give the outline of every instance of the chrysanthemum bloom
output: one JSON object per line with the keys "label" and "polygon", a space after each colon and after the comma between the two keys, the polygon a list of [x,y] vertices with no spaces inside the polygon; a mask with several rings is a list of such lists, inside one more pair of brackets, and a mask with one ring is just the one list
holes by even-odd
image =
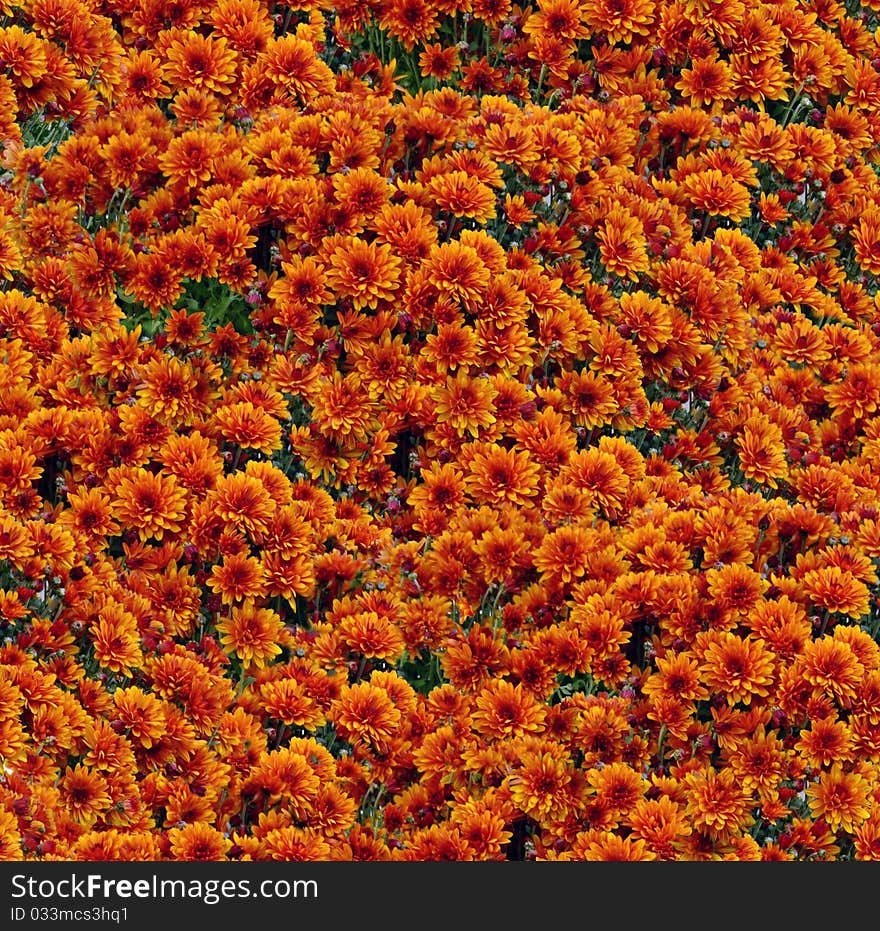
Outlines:
{"label": "chrysanthemum bloom", "polygon": [[595,546],[595,534],[587,528],[572,524],[559,527],[546,535],[534,555],[534,567],[545,576],[557,583],[568,584],[583,576],[586,571],[589,558]]}
{"label": "chrysanthemum bloom", "polygon": [[488,445],[477,450],[469,462],[469,474],[466,479],[466,486],[477,502],[490,505],[500,505],[506,502],[522,506],[527,505],[538,492],[540,474],[538,468],[532,461],[528,452]]}
{"label": "chrysanthemum bloom", "polygon": [[588,771],[587,780],[603,808],[608,810],[614,817],[625,817],[645,795],[649,787],[648,781],[625,762],[614,762],[604,767]]}
{"label": "chrysanthemum bloom", "polygon": [[439,11],[427,0],[396,0],[384,7],[379,23],[390,35],[399,40],[407,51],[411,52],[415,46],[436,35],[439,21],[438,16]]}
{"label": "chrysanthemum bloom", "polygon": [[830,770],[821,773],[817,782],[808,786],[806,792],[813,818],[824,818],[831,830],[842,829],[851,833],[871,815],[871,783],[858,771],[845,771],[840,763],[835,763]]}
{"label": "chrysanthemum bloom", "polygon": [[269,859],[284,862],[323,862],[331,859],[332,848],[325,838],[317,831],[308,827],[286,826],[269,830],[261,840]]}
{"label": "chrysanthemum bloom", "polygon": [[209,181],[212,176],[214,160],[219,156],[222,148],[220,139],[215,133],[200,129],[189,130],[170,140],[166,149],[158,159],[159,166],[173,184],[180,184],[188,188],[196,188],[201,183]]}
{"label": "chrysanthemum bloom", "polygon": [[825,387],[825,396],[836,417],[862,419],[876,411],[880,405],[880,367],[873,361],[869,363],[856,363],[847,366],[844,378],[840,381]]}
{"label": "chrysanthemum bloom", "polygon": [[614,862],[618,861],[633,862],[658,860],[657,856],[644,840],[634,837],[623,837],[610,831],[596,830],[575,838],[571,850],[564,858],[570,860],[581,860],[595,862]]}
{"label": "chrysanthemum bloom", "polygon": [[652,296],[644,291],[639,290],[632,292],[624,292],[620,297],[620,311],[618,317],[619,325],[626,326],[636,344],[643,346],[651,353],[657,353],[670,342],[673,336],[673,314],[670,308],[661,298]]}
{"label": "chrysanthemum bloom", "polygon": [[288,678],[264,683],[260,688],[260,695],[263,708],[269,717],[310,730],[323,726],[326,722],[323,712],[315,697],[309,694],[304,684],[292,678]]}
{"label": "chrysanthemum bloom", "polygon": [[454,377],[448,376],[444,384],[432,390],[432,397],[436,405],[436,418],[439,423],[448,423],[460,437],[467,433],[474,437],[478,437],[481,429],[486,429],[496,422],[493,401],[498,392],[487,379],[471,378],[463,368]]}
{"label": "chrysanthemum bloom", "polygon": [[5,63],[4,67],[9,70],[15,83],[24,88],[32,88],[47,72],[47,57],[43,41],[37,36],[16,25],[0,28],[0,59]]}
{"label": "chrysanthemum bloom", "polygon": [[684,192],[695,209],[706,212],[711,216],[723,216],[739,221],[750,214],[750,197],[747,187],[723,173],[718,169],[712,168],[690,174],[684,180],[682,186]]}
{"label": "chrysanthemum bloom", "polygon": [[703,700],[708,697],[708,691],[700,681],[699,666],[695,659],[687,653],[671,653],[656,659],[657,671],[651,674],[642,686],[643,693],[651,697],[665,697],[684,702]]}
{"label": "chrysanthemum bloom", "polygon": [[728,631],[719,631],[713,633],[703,657],[702,672],[703,680],[713,692],[723,696],[730,705],[741,701],[748,705],[754,696],[765,697],[769,694],[769,687],[773,680],[774,657],[762,640],[744,639]]}
{"label": "chrysanthemum bloom", "polygon": [[396,662],[403,654],[405,646],[403,635],[391,619],[372,611],[358,611],[340,618],[335,628],[342,643],[352,652],[361,656],[382,659],[392,663]]}
{"label": "chrysanthemum bloom", "polygon": [[880,860],[880,814],[874,809],[868,818],[854,829],[853,836],[856,858],[860,861],[875,861]]}
{"label": "chrysanthemum bloom", "polygon": [[630,43],[636,35],[650,36],[655,16],[655,3],[651,0],[625,0],[621,2],[614,0],[589,0],[583,5],[584,15],[587,23],[594,33],[606,36],[609,43],[614,44],[619,42]]}
{"label": "chrysanthemum bloom", "polygon": [[640,272],[647,272],[650,266],[647,251],[647,244],[642,223],[627,209],[621,206],[614,206],[605,214],[603,227],[596,233],[601,258],[607,270],[611,273],[637,281]]}
{"label": "chrysanthemum bloom", "polygon": [[419,68],[423,77],[432,77],[441,82],[447,81],[460,66],[459,48],[452,46],[445,46],[442,42],[424,44],[419,56]]}
{"label": "chrysanthemum bloom", "polygon": [[852,761],[854,743],[853,734],[847,723],[838,719],[834,714],[826,718],[811,719],[809,728],[802,729],[797,742],[794,747],[810,765],[816,769],[824,768],[836,763],[846,763]]}
{"label": "chrysanthemum bloom", "polygon": [[849,571],[838,566],[832,565],[806,571],[800,581],[800,585],[813,604],[830,612],[843,614],[857,620],[868,614],[870,607],[870,594],[866,585]]}
{"label": "chrysanthemum bloom", "polygon": [[476,698],[476,707],[471,716],[473,725],[479,733],[490,739],[500,739],[523,736],[528,733],[542,731],[546,710],[531,693],[523,689],[521,684],[514,685],[506,680],[496,680],[483,688]]}
{"label": "chrysanthemum bloom", "polygon": [[147,749],[153,747],[167,731],[167,724],[164,703],[154,695],[137,687],[133,686],[128,688],[118,689],[113,692],[113,701],[116,707],[116,717],[119,721],[121,729],[137,744]]}
{"label": "chrysanthemum bloom", "polygon": [[675,85],[690,102],[693,107],[718,106],[732,97],[732,82],[729,68],[727,64],[713,55],[692,59],[690,68],[682,68],[680,80]]}
{"label": "chrysanthemum bloom", "polygon": [[326,272],[327,281],[337,294],[350,298],[355,309],[366,307],[376,308],[379,302],[392,299],[400,284],[400,260],[386,243],[368,242],[355,236],[349,236],[337,244],[329,258],[329,266]]}
{"label": "chrysanthemum bloom", "polygon": [[846,706],[856,697],[858,687],[865,673],[865,668],[849,645],[832,636],[826,636],[806,643],[802,654],[795,663],[801,677],[816,689],[820,690]]}
{"label": "chrysanthemum bloom", "polygon": [[683,781],[686,801],[686,812],[692,824],[699,830],[704,830],[713,837],[722,841],[734,837],[750,825],[753,821],[751,796],[740,786],[732,769],[715,770],[707,768],[686,773]]}
{"label": "chrysanthemum bloom", "polygon": [[735,441],[739,452],[740,464],[744,475],[748,478],[768,485],[772,488],[778,488],[778,480],[785,477],[789,468],[785,456],[785,445],[781,429],[767,417],[759,415],[749,419],[743,426]]}
{"label": "chrysanthemum bloom", "polygon": [[366,440],[375,424],[376,403],[365,389],[360,376],[356,371],[342,376],[338,371],[334,371],[330,379],[322,382],[313,399],[312,418],[319,432],[330,439],[339,442]]}
{"label": "chrysanthemum bloom", "polygon": [[769,587],[769,582],[748,566],[738,563],[716,568],[709,569],[705,575],[709,595],[720,608],[742,614],[746,614],[756,605],[763,594]]}
{"label": "chrysanthemum bloom", "polygon": [[463,170],[457,170],[434,176],[428,184],[430,196],[441,210],[458,217],[474,218],[478,223],[483,224],[494,218],[497,212],[496,195],[489,186],[482,183]]}
{"label": "chrysanthemum bloom", "polygon": [[254,537],[266,534],[276,513],[276,506],[265,486],[258,478],[250,474],[241,472],[219,477],[214,489],[210,491],[206,499],[206,507],[209,503],[215,516],[232,528],[240,529]]}
{"label": "chrysanthemum bloom", "polygon": [[304,103],[324,94],[332,94],[335,89],[335,79],[333,73],[324,61],[318,58],[315,48],[310,42],[293,35],[285,35],[273,39],[269,42],[265,53],[259,56],[256,63],[268,80],[278,88],[285,91],[292,96],[296,95]]}
{"label": "chrysanthemum bloom", "polygon": [[563,373],[556,381],[556,387],[566,395],[563,404],[565,411],[572,415],[575,425],[589,428],[601,427],[610,422],[618,410],[612,385],[606,377],[585,369],[579,372],[571,371]]}
{"label": "chrysanthemum bloom", "polygon": [[280,616],[271,609],[257,607],[252,598],[245,598],[241,606],[233,606],[230,615],[217,623],[217,629],[221,636],[221,642],[226,650],[235,653],[245,667],[254,665],[260,668],[280,654],[282,649],[279,643],[284,626]]}
{"label": "chrysanthemum bloom", "polygon": [[87,827],[92,826],[111,805],[111,798],[108,792],[108,783],[99,773],[80,763],[73,767],[67,766],[60,784],[61,796],[65,809],[75,821]]}
{"label": "chrysanthemum bloom", "polygon": [[198,861],[211,862],[224,860],[232,845],[232,841],[220,831],[205,822],[197,822],[181,827],[174,827],[168,833],[171,856],[178,861]]}
{"label": "chrysanthemum bloom", "polygon": [[115,499],[112,505],[113,515],[124,526],[136,530],[140,539],[144,541],[153,538],[161,541],[167,534],[176,534],[180,530],[186,514],[186,495],[174,476],[162,473],[155,473],[139,468],[121,476],[115,491]]}
{"label": "chrysanthemum bloom", "polygon": [[462,836],[474,850],[477,858],[482,860],[503,859],[503,846],[508,843],[512,836],[512,832],[506,829],[506,820],[501,803],[488,794],[478,799],[470,797],[454,806],[450,814],[450,822],[457,826]]}
{"label": "chrysanthemum bloom", "polygon": [[188,31],[172,39],[166,52],[167,60],[163,68],[163,74],[172,86],[179,89],[194,88],[225,95],[231,93],[236,77],[236,56],[224,37],[205,36],[193,31]]}
{"label": "chrysanthemum bloom", "polygon": [[768,797],[773,794],[788,774],[788,763],[791,753],[774,733],[767,734],[762,726],[757,729],[755,733],[747,738],[738,740],[730,752],[730,764],[744,790],[749,793],[758,792],[763,797]]}
{"label": "chrysanthemum bloom", "polygon": [[157,315],[163,308],[172,306],[182,294],[184,287],[181,274],[176,270],[165,253],[161,251],[141,253],[137,255],[133,274],[126,283],[126,290]]}
{"label": "chrysanthemum bloom", "polygon": [[128,676],[143,663],[140,634],[136,617],[120,605],[108,601],[101,609],[96,620],[91,624],[90,633],[94,645],[95,657],[102,666],[114,672]]}
{"label": "chrysanthemum bloom", "polygon": [[197,376],[191,365],[172,356],[159,356],[148,361],[139,372],[140,378],[138,385],[138,401],[155,417],[164,423],[176,425],[186,422],[197,409],[199,386]]}
{"label": "chrysanthemum bloom", "polygon": [[336,723],[341,735],[352,741],[370,744],[380,748],[388,744],[395,737],[401,722],[401,712],[395,705],[386,690],[378,687],[369,682],[361,682],[344,688],[339,698],[335,699],[331,707],[329,717]]}
{"label": "chrysanthemum bloom", "polygon": [[468,309],[477,309],[480,297],[490,284],[490,271],[476,249],[457,240],[432,246],[424,267],[425,273],[434,288],[443,294],[463,302]]}
{"label": "chrysanthemum bloom", "polygon": [[261,407],[255,405],[249,401],[240,401],[223,405],[215,410],[214,419],[222,436],[228,441],[244,448],[255,449],[269,456],[281,448],[281,423]]}
{"label": "chrysanthemum bloom", "polygon": [[266,594],[265,572],[258,558],[242,553],[232,553],[225,556],[221,564],[213,567],[207,581],[208,586],[214,591],[220,594],[223,603],[228,604],[246,599],[260,598]]}
{"label": "chrysanthemum bloom", "polygon": [[584,23],[585,13],[583,6],[571,0],[539,0],[538,9],[530,14],[523,25],[523,30],[526,35],[532,36],[551,37],[565,42],[569,47],[581,39],[589,37],[589,31]]}
{"label": "chrysanthemum bloom", "polygon": [[613,454],[598,448],[590,448],[580,451],[571,458],[562,472],[562,476],[574,486],[584,492],[590,500],[601,508],[610,516],[614,515],[623,507],[630,484],[629,478]]}
{"label": "chrysanthemum bloom", "polygon": [[561,818],[571,809],[574,803],[573,771],[564,759],[564,754],[555,755],[550,752],[525,751],[519,759],[520,766],[507,779],[512,802],[522,811],[536,819]]}
{"label": "chrysanthemum bloom", "polygon": [[681,840],[692,833],[692,828],[682,807],[674,800],[665,794],[655,799],[642,798],[636,801],[626,820],[632,829],[632,836],[644,840],[650,849],[662,860],[674,860],[679,857]]}

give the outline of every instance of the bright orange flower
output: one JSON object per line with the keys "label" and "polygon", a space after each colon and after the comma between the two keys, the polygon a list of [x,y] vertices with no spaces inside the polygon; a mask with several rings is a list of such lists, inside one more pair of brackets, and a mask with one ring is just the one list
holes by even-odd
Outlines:
{"label": "bright orange flower", "polygon": [[122,525],[136,530],[141,541],[152,539],[162,540],[167,534],[173,535],[179,532],[186,515],[186,495],[173,475],[151,472],[141,468],[135,468],[120,477],[115,489],[115,499],[112,504],[113,515]]}
{"label": "bright orange flower", "polygon": [[806,790],[811,812],[815,818],[823,818],[832,830],[840,828],[852,834],[860,824],[867,820],[871,813],[871,786],[867,779],[857,771],[845,771],[840,763],[835,763],[830,770],[820,773],[818,781],[808,786]]}
{"label": "bright orange flower", "polygon": [[495,680],[484,687],[476,697],[476,708],[472,714],[471,719],[476,730],[485,737],[491,739],[500,739],[522,736],[531,732],[541,732],[545,717],[545,708],[537,700],[533,694],[523,689],[521,684],[514,685],[504,680]]}
{"label": "bright orange flower", "polygon": [[799,674],[810,685],[845,704],[854,698],[865,671],[864,667],[848,644],[831,636],[825,636],[820,639],[811,641],[805,644],[803,653],[796,663]]}
{"label": "bright orange flower", "polygon": [[838,566],[832,565],[806,571],[799,582],[812,603],[830,612],[843,614],[857,620],[867,615],[870,609],[870,592],[866,585],[849,571]]}
{"label": "bright orange flower", "polygon": [[397,732],[401,722],[401,712],[395,705],[386,690],[378,687],[370,682],[361,682],[344,688],[339,698],[334,701],[330,711],[330,718],[334,720],[342,736],[356,743],[371,744],[380,748],[389,744]]}
{"label": "bright orange flower", "polygon": [[704,653],[702,668],[703,680],[712,690],[723,696],[730,705],[741,701],[746,704],[750,703],[753,697],[766,697],[773,679],[773,657],[763,641],[742,638],[728,631],[719,631],[714,633]]}
{"label": "bright orange flower", "polygon": [[647,254],[647,244],[642,223],[625,207],[616,205],[605,213],[603,226],[596,234],[603,263],[609,272],[637,282],[639,273],[648,271],[650,266]]}
{"label": "bright orange flower", "polygon": [[747,187],[715,168],[711,168],[703,171],[697,171],[687,176],[682,185],[688,199],[695,209],[706,212],[711,216],[724,216],[737,221],[745,219],[750,214],[750,197]]}
{"label": "bright orange flower", "polygon": [[78,764],[74,767],[67,766],[60,784],[61,795],[65,809],[75,821],[90,828],[111,805],[111,798],[108,792],[109,787],[107,781],[97,772],[82,764]]}
{"label": "bright orange flower", "polygon": [[575,800],[572,769],[565,763],[564,754],[556,755],[550,752],[524,751],[519,760],[520,766],[507,779],[513,803],[522,811],[536,819],[561,818],[573,807]]}
{"label": "bright orange flower", "polygon": [[495,217],[497,210],[495,194],[490,187],[463,170],[457,170],[438,175],[432,178],[428,184],[430,195],[439,208],[457,217],[466,217],[475,219],[479,224],[484,224]]}
{"label": "bright orange flower", "polygon": [[159,166],[172,182],[190,188],[198,187],[200,183],[209,181],[213,173],[213,163],[222,150],[222,144],[216,133],[202,129],[187,130],[169,141],[167,147],[158,160]]}
{"label": "bright orange flower", "polygon": [[284,35],[268,41],[266,52],[258,57],[257,64],[265,78],[275,86],[298,98],[302,102],[308,102],[321,95],[334,93],[336,83],[333,73],[326,63],[317,57],[315,47],[305,39],[292,35]]}
{"label": "bright orange flower", "polygon": [[466,307],[478,309],[480,296],[486,291],[490,282],[490,271],[476,249],[457,240],[432,246],[424,266],[425,273],[434,288],[443,294],[463,301]]}
{"label": "bright orange flower", "polygon": [[436,35],[439,23],[438,10],[427,0],[393,0],[384,9],[379,23],[390,35],[399,40],[409,53],[415,46]]}
{"label": "bright orange flower", "polygon": [[233,553],[224,557],[222,563],[213,567],[207,581],[208,586],[214,591],[220,594],[223,603],[228,604],[247,599],[261,598],[266,592],[265,572],[259,560],[244,553]]}
{"label": "bright orange flower", "polygon": [[90,632],[94,645],[95,657],[102,666],[114,672],[128,676],[143,663],[143,656],[137,618],[121,606],[109,601],[100,611],[97,618],[93,623]]}
{"label": "bright orange flower", "polygon": [[281,423],[261,407],[255,405],[249,401],[240,401],[222,405],[214,412],[214,419],[222,436],[227,440],[243,448],[256,449],[268,456],[281,448]]}
{"label": "bright orange flower", "polygon": [[330,256],[326,276],[329,283],[339,295],[350,298],[355,309],[366,307],[376,308],[379,302],[391,300],[399,286],[399,273],[400,260],[387,244],[366,241],[350,235],[337,245]]}
{"label": "bright orange flower", "polygon": [[235,653],[245,667],[252,665],[261,668],[281,653],[282,649],[279,643],[284,626],[278,614],[270,609],[257,607],[251,598],[245,598],[240,606],[233,606],[229,616],[217,622],[217,629],[221,636],[221,642],[226,650]]}
{"label": "bright orange flower", "polygon": [[232,841],[221,832],[207,823],[199,821],[180,827],[171,828],[168,835],[172,857],[179,861],[196,861],[211,862],[224,860],[232,845]]}
{"label": "bright orange flower", "polygon": [[583,5],[583,15],[592,31],[606,36],[609,43],[614,44],[621,42],[630,43],[636,35],[650,36],[655,14],[655,4],[653,0],[587,0]]}
{"label": "bright orange flower", "polygon": [[135,686],[118,690],[113,692],[113,701],[116,707],[116,716],[119,720],[121,728],[133,742],[148,749],[154,746],[167,731],[167,724],[164,703],[150,692],[146,692]]}
{"label": "bright orange flower", "polygon": [[496,389],[487,380],[471,378],[463,368],[453,377],[446,377],[445,385],[434,389],[431,394],[436,404],[436,416],[439,423],[447,423],[460,437],[468,433],[474,437],[478,437],[481,429],[486,429],[496,422],[493,401],[497,394]]}
{"label": "bright orange flower", "polygon": [[752,800],[739,783],[732,769],[715,770],[707,768],[687,773],[684,778],[686,797],[686,811],[695,827],[705,831],[714,838],[722,840],[731,839],[753,823]]}
{"label": "bright orange flower", "polygon": [[470,457],[468,465],[470,473],[466,479],[466,486],[477,502],[496,506],[508,502],[521,506],[529,504],[531,499],[538,493],[539,471],[527,451],[520,451],[486,444]]}

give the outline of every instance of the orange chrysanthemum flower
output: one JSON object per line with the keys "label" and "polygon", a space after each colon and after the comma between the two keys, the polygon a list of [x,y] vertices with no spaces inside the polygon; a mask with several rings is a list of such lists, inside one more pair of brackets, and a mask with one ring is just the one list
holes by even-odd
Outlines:
{"label": "orange chrysanthemum flower", "polygon": [[341,735],[352,741],[375,745],[380,748],[392,741],[400,725],[401,713],[394,703],[386,690],[368,682],[361,682],[344,688],[341,694],[331,707],[329,716],[334,720]]}
{"label": "orange chrysanthemum flower", "polygon": [[774,658],[763,641],[744,639],[726,630],[714,633],[704,653],[702,671],[704,682],[715,692],[723,696],[730,705],[739,702],[749,704],[753,697],[766,697],[769,693],[769,687],[773,680]]}
{"label": "orange chrysanthemum flower", "polygon": [[336,84],[333,73],[324,61],[318,58],[315,48],[310,42],[293,35],[283,35],[269,41],[266,52],[257,58],[257,63],[265,79],[292,96],[298,97],[300,101],[307,102],[323,94],[333,94]]}
{"label": "orange chrysanthemum flower", "polygon": [[750,194],[745,186],[717,168],[711,168],[689,174],[684,180],[682,186],[685,194],[695,209],[706,212],[711,216],[723,216],[738,221],[745,219],[750,214]]}
{"label": "orange chrysanthemum flower", "polygon": [[447,423],[460,437],[468,433],[474,437],[478,437],[481,429],[486,429],[496,422],[493,401],[498,392],[487,380],[471,378],[465,370],[460,370],[455,377],[447,377],[445,385],[434,389],[432,395],[436,405],[436,415],[438,423]]}
{"label": "orange chrysanthemum flower", "polygon": [[180,827],[174,827],[168,833],[171,854],[174,859],[180,861],[196,861],[211,862],[224,860],[232,845],[232,841],[221,832],[206,822],[199,821]]}
{"label": "orange chrysanthemum flower", "polygon": [[258,559],[245,553],[233,553],[224,557],[222,563],[213,567],[207,581],[208,586],[214,591],[220,594],[222,602],[226,604],[262,597],[266,594],[266,584],[265,571]]}
{"label": "orange chrysanthemum flower", "polygon": [[857,771],[847,771],[837,762],[827,771],[820,774],[818,781],[808,786],[806,791],[811,812],[815,818],[823,818],[832,830],[840,828],[852,834],[859,825],[867,819],[871,813],[871,786],[867,779]]}
{"label": "orange chrysanthemum flower", "polygon": [[252,665],[261,668],[281,653],[282,648],[279,644],[284,626],[279,615],[271,609],[257,607],[252,598],[244,598],[241,605],[233,606],[228,617],[217,623],[217,629],[221,636],[221,642],[227,651],[235,653],[245,667]]}
{"label": "orange chrysanthemum flower", "polygon": [[520,810],[537,819],[560,818],[572,807],[574,800],[573,773],[562,756],[547,752],[526,751],[521,755],[519,768],[507,778],[512,801]]}
{"label": "orange chrysanthemum flower", "polygon": [[543,726],[546,712],[532,693],[523,689],[521,684],[514,685],[504,680],[496,680],[485,686],[475,699],[476,708],[470,717],[476,730],[485,737],[491,739],[500,739],[523,736],[528,733],[540,731]]}
{"label": "orange chrysanthemum flower", "polygon": [[587,23],[594,33],[599,33],[606,37],[609,43],[614,44],[621,42],[630,43],[636,35],[649,36],[655,15],[655,0],[600,0],[586,0],[583,5],[583,14]]}
{"label": "orange chrysanthemum flower", "polygon": [[172,474],[154,473],[140,467],[121,476],[116,486],[116,497],[112,504],[113,514],[123,525],[136,530],[140,539],[145,541],[151,538],[161,540],[168,534],[174,535],[179,532],[186,516],[186,494]]}
{"label": "orange chrysanthemum flower", "polygon": [[478,223],[483,224],[494,218],[497,208],[495,195],[491,188],[463,170],[455,170],[432,177],[428,185],[429,194],[440,209],[458,217],[474,218]]}
{"label": "orange chrysanthemum flower", "polygon": [[469,466],[470,473],[466,479],[466,486],[477,502],[490,505],[500,505],[506,502],[522,506],[529,504],[531,499],[538,493],[539,471],[527,451],[509,450],[496,446],[476,450],[470,459]]}
{"label": "orange chrysanthemum flower", "polygon": [[261,407],[255,405],[249,401],[240,401],[222,405],[214,412],[214,419],[222,436],[230,442],[242,447],[255,449],[269,456],[281,448],[281,423]]}
{"label": "orange chrysanthemum flower", "polygon": [[386,243],[368,242],[356,237],[348,237],[338,244],[330,256],[326,276],[329,283],[339,295],[350,298],[355,309],[366,307],[376,308],[379,302],[392,299],[399,286],[399,273],[400,260]]}
{"label": "orange chrysanthemum flower", "polygon": [[645,238],[643,225],[631,212],[624,207],[617,205],[606,211],[602,228],[596,233],[601,257],[606,269],[611,273],[637,281],[639,273],[648,271],[650,266],[647,251],[647,242]]}

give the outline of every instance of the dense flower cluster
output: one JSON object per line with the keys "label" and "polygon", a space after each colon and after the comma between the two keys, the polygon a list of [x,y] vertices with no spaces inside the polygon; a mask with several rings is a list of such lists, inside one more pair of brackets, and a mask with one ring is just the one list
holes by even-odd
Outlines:
{"label": "dense flower cluster", "polygon": [[828,0],[535,0],[370,0],[276,5],[265,0],[34,0],[0,6],[0,856],[5,859],[256,860],[867,860],[880,858],[880,416],[880,5]]}

